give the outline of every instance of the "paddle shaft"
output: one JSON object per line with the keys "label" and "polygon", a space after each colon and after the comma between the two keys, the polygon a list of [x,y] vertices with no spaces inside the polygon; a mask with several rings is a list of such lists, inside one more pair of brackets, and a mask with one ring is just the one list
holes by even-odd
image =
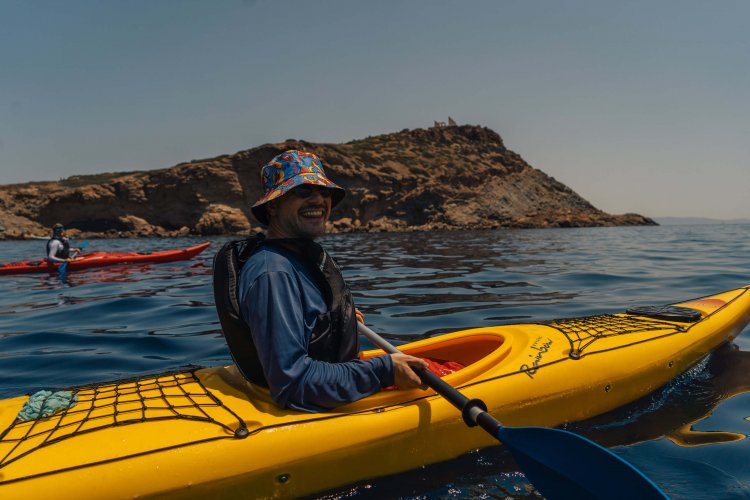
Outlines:
{"label": "paddle shaft", "polygon": [[[74,254],[72,258],[74,259],[76,257],[81,253],[81,251],[89,245],[88,241],[85,241],[79,246],[77,250],[74,250]],[[68,262],[66,261],[59,265],[57,269],[59,274],[65,273],[67,270],[67,266]]]}
{"label": "paddle shaft", "polygon": [[[497,431],[502,425],[486,411],[486,405],[481,400],[468,398],[429,370],[419,367],[413,368],[424,384],[430,387],[461,411],[467,425],[472,426],[478,425],[493,436],[497,437]],[[378,334],[361,323],[357,323],[358,331],[380,348],[390,354],[401,353],[399,350]]]}

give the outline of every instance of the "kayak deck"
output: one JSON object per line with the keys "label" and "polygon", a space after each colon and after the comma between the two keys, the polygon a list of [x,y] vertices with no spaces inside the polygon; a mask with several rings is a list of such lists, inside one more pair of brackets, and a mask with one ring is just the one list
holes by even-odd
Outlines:
{"label": "kayak deck", "polygon": [[[466,427],[459,412],[431,390],[385,391],[327,412],[315,414],[282,410],[274,405],[267,390],[245,381],[234,366],[140,377],[129,380],[74,388],[78,404],[49,418],[24,422],[15,419],[27,397],[0,401],[0,495],[53,494],[64,483],[71,498],[116,498],[155,495],[181,498],[200,495],[246,495],[249,490],[254,497],[299,496],[456,457],[470,450],[496,444],[485,432]],[[744,288],[674,305],[700,311],[696,321],[671,321],[630,314],[612,314],[528,324],[514,324],[456,332],[400,346],[408,354],[458,362],[465,367],[443,378],[469,398],[482,398],[492,415],[507,425],[554,426],[595,416],[647,395],[695,364],[714,348],[738,335],[750,320],[750,289]],[[362,353],[363,358],[383,353],[376,349]]]}
{"label": "kayak deck", "polygon": [[[68,263],[67,267],[68,271],[123,264],[154,263],[160,263],[187,260],[199,254],[209,246],[211,242],[206,242],[195,246],[181,249],[157,251],[127,252],[93,252],[87,253]],[[56,273],[60,263],[50,263],[43,259],[41,260],[25,261],[0,264],[0,275],[9,274],[44,273]]]}

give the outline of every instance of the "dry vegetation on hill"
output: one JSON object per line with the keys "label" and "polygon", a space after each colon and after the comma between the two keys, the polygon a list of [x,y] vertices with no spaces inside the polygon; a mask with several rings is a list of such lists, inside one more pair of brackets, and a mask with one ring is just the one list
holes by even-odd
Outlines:
{"label": "dry vegetation on hill", "polygon": [[104,237],[202,235],[246,233],[258,226],[249,208],[260,197],[259,172],[262,165],[285,149],[303,149],[320,155],[332,180],[348,190],[347,198],[333,211],[331,231],[392,231],[413,230],[607,226],[620,225],[653,225],[655,221],[637,214],[611,215],[597,209],[566,186],[525,162],[521,156],[506,148],[500,135],[485,127],[464,125],[409,130],[371,137],[342,144],[319,144],[291,139],[209,159],[196,160],[160,170],[72,177],[61,181],[0,186],[0,238],[24,238],[47,234],[49,226],[60,220],[76,235]]}

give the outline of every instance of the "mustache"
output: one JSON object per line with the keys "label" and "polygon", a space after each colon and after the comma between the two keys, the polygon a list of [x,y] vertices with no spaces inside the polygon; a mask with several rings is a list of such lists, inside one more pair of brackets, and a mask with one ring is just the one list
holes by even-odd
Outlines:
{"label": "mustache", "polygon": [[302,206],[299,210],[316,209],[321,209],[325,211],[327,206],[323,203],[310,203],[312,204],[307,204]]}

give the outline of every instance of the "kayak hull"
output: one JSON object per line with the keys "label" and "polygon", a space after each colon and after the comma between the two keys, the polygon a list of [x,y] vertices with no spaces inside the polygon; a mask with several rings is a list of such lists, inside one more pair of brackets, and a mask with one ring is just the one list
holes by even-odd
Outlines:
{"label": "kayak hull", "polygon": [[[155,376],[77,389],[79,403],[64,414],[21,424],[14,419],[27,397],[0,401],[0,497],[15,498],[48,494],[73,498],[125,498],[157,496],[161,498],[221,497],[252,498],[297,497],[454,458],[469,451],[498,443],[481,429],[467,427],[457,410],[431,390],[385,391],[332,411],[313,414],[277,409],[266,390],[245,381],[234,366]],[[750,321],[750,286],[677,305],[701,312],[701,319],[693,322],[668,321],[623,314],[606,315],[534,324],[505,325],[457,332],[400,346],[410,354],[457,361],[466,367],[443,378],[467,397],[483,399],[492,415],[508,426],[555,426],[596,416],[647,395],[696,364],[715,348],[737,336]],[[362,356],[378,355],[381,351],[367,351]]]}
{"label": "kayak hull", "polygon": [[[207,242],[191,247],[181,249],[147,252],[89,252],[79,258],[68,263],[67,272],[78,270],[117,265],[148,263],[163,263],[190,259],[199,254],[211,244]],[[29,261],[16,262],[0,265],[0,275],[39,273],[57,273],[60,263],[51,263],[43,260]]]}

